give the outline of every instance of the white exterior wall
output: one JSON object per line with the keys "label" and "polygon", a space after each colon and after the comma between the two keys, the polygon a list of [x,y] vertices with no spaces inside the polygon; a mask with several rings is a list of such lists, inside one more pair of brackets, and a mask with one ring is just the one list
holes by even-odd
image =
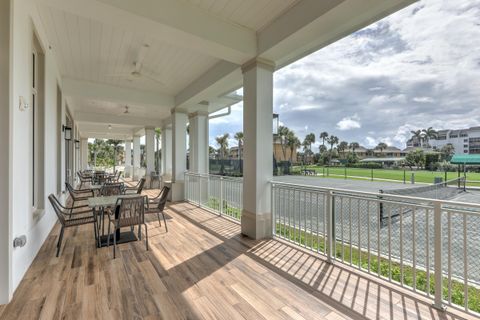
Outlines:
{"label": "white exterior wall", "polygon": [[10,127],[10,119],[12,100],[10,82],[10,58],[11,52],[10,47],[11,43],[10,36],[10,11],[11,5],[10,1],[0,1],[0,67],[0,102],[0,145],[2,145],[2,151],[0,154],[0,169],[4,176],[0,181],[0,305],[8,302],[11,297],[12,291],[12,281],[11,274],[12,270],[11,261],[11,219],[12,215],[11,206],[11,199],[12,195],[10,189],[12,179],[11,168],[11,157],[10,149],[11,143],[10,136],[11,132]]}
{"label": "white exterior wall", "polygon": [[469,136],[463,137],[458,136],[457,138],[450,138],[451,130],[447,134],[447,139],[443,140],[435,140],[433,139],[429,140],[429,144],[434,148],[439,149],[448,144],[452,144],[455,150],[455,154],[469,154],[469,138],[480,138],[480,129],[466,129],[461,131],[466,133]]}
{"label": "white exterior wall", "polygon": [[[57,83],[61,85],[58,70],[54,60],[53,53],[44,41],[46,37],[35,6],[26,0],[14,0],[12,4],[12,26],[13,30],[12,55],[10,74],[11,87],[10,142],[10,173],[13,178],[10,185],[11,195],[10,199],[9,216],[10,231],[7,243],[10,248],[9,267],[10,267],[8,297],[10,298],[57,220],[56,216],[46,198],[51,193],[56,193],[57,185],[57,117],[56,112],[57,100]],[[45,99],[43,104],[40,100],[38,107],[45,107],[44,158],[44,187],[45,193],[44,210],[34,215],[29,198],[32,187],[32,129],[28,125],[32,120],[32,108],[22,111],[18,107],[18,100],[20,96],[26,97],[29,104],[31,104],[31,82],[30,78],[32,43],[34,26],[45,54]],[[11,245],[14,238],[24,234],[27,238],[27,242],[24,247],[12,249]],[[1,295],[0,303],[5,303],[5,296]],[[5,258],[2,251],[2,260]]]}

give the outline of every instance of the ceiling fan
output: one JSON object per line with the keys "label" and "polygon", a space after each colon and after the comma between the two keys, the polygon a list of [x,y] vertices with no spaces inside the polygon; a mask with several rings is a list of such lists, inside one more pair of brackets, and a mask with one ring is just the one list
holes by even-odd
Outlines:
{"label": "ceiling fan", "polygon": [[163,81],[159,80],[155,73],[151,71],[144,72],[144,67],[143,62],[146,56],[147,52],[150,47],[148,44],[143,44],[138,53],[137,57],[133,63],[133,67],[132,71],[123,73],[115,74],[110,74],[106,76],[112,77],[123,78],[128,81],[132,82],[138,79],[144,78],[157,83],[165,87],[167,85]]}
{"label": "ceiling fan", "polygon": [[130,113],[129,108],[130,107],[126,106],[124,107],[124,111],[119,114],[121,115],[129,115]]}

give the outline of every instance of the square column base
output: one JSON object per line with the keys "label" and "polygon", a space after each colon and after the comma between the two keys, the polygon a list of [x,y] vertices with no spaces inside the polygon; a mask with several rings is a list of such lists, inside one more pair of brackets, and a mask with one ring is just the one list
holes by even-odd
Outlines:
{"label": "square column base", "polygon": [[168,198],[169,201],[174,202],[184,201],[185,200],[184,191],[184,181],[178,181],[174,182],[168,181],[164,181],[164,185],[168,187],[170,187],[170,192]]}
{"label": "square column base", "polygon": [[259,239],[271,238],[273,235],[272,226],[272,222],[271,213],[252,213],[243,209],[241,219],[241,230],[242,234],[248,237],[256,240]]}
{"label": "square column base", "polygon": [[126,178],[130,178],[132,175],[132,167],[130,166],[125,166],[124,173],[124,177]]}

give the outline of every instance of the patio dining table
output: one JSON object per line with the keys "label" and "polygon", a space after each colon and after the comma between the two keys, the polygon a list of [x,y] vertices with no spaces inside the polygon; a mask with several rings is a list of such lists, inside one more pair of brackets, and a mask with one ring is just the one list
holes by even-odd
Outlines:
{"label": "patio dining table", "polygon": [[[126,195],[102,196],[93,197],[87,198],[88,206],[93,209],[95,214],[97,214],[96,210],[100,210],[100,222],[103,224],[105,208],[112,207],[116,205],[118,199],[125,198],[131,198],[140,196],[135,194],[128,194]],[[138,240],[133,230],[124,232],[120,232],[120,228],[116,232],[116,240],[117,244],[125,243]],[[104,228],[102,228],[102,234],[99,236],[97,246],[102,247],[107,246],[108,242],[108,238],[111,237],[110,241],[113,245],[113,235],[107,234],[109,235],[104,235]]]}

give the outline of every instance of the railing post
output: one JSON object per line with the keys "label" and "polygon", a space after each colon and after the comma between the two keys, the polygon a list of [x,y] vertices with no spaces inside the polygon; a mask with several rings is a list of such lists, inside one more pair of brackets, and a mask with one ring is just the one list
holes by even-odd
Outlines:
{"label": "railing post", "polygon": [[220,177],[220,215],[224,214],[223,213],[223,177]]}
{"label": "railing post", "polygon": [[198,177],[198,206],[201,207],[201,197],[202,199],[201,189],[202,177],[200,174]]}
{"label": "railing post", "polygon": [[333,248],[334,242],[333,238],[334,238],[334,197],[331,191],[326,192],[326,208],[325,213],[327,218],[326,239],[326,250],[328,262],[331,263],[335,253],[334,254]]}
{"label": "railing post", "polygon": [[434,267],[435,289],[435,294],[433,307],[439,310],[445,310],[443,303],[443,296],[442,298],[443,290],[442,257],[442,207],[441,202],[435,200],[434,205]]}

